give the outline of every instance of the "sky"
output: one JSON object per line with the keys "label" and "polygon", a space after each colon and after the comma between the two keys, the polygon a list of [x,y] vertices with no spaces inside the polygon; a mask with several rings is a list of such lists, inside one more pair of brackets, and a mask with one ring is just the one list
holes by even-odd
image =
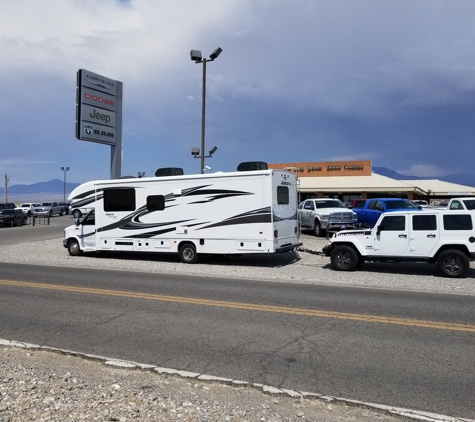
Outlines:
{"label": "sky", "polygon": [[214,145],[219,149],[204,163],[215,171],[234,171],[243,160],[276,163],[356,160],[371,160],[374,167],[387,167],[405,175],[433,178],[455,173],[473,173],[475,125],[475,1],[469,0],[261,0],[2,0],[0,19],[0,177],[8,176],[8,185],[29,184],[63,178],[61,167],[70,167],[66,181],[78,183],[111,177],[111,146],[75,139],[77,70],[84,69],[123,83],[123,123],[122,174],[153,176],[159,167],[182,167],[185,174],[200,173],[200,159],[194,159],[190,150],[201,146],[201,134],[203,66],[190,60],[190,50],[200,50],[206,58],[219,46],[223,50],[218,59],[206,65],[206,154]]}

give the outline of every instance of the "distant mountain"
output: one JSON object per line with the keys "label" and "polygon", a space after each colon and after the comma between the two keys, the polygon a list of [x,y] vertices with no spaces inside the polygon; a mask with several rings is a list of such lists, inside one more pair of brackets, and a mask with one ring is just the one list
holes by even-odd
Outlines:
{"label": "distant mountain", "polygon": [[447,182],[457,184],[468,186],[475,187],[475,174],[466,173],[462,174],[453,174],[444,176],[430,177],[423,177],[409,176],[397,173],[396,171],[389,169],[385,167],[374,167],[373,165],[372,169],[375,173],[398,180],[419,180],[436,179]]}
{"label": "distant mountain", "polygon": [[[58,179],[54,179],[48,182],[41,182],[29,185],[22,184],[9,186],[8,189],[8,194],[25,194],[48,193],[62,193],[64,189],[64,181]],[[79,185],[78,183],[70,183],[66,182],[66,192],[69,192]],[[0,188],[0,192],[2,196],[4,192],[4,188]]]}
{"label": "distant mountain", "polygon": [[[8,186],[8,201],[17,203],[24,202],[60,201],[65,197],[67,198],[70,192],[80,184],[76,183],[68,183],[68,181],[64,187],[64,181],[58,179],[54,179],[48,182],[41,182],[29,185],[21,184]],[[4,198],[4,186],[0,190],[0,202],[3,202]],[[64,188],[65,190],[65,196],[64,193]]]}

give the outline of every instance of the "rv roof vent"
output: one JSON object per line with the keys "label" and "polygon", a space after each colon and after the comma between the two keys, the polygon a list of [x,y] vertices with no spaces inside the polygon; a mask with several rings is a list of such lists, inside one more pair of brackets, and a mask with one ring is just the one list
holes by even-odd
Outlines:
{"label": "rv roof vent", "polygon": [[263,170],[267,170],[268,168],[267,163],[260,161],[254,161],[252,162],[243,162],[238,165],[237,170],[238,171],[246,171]]}
{"label": "rv roof vent", "polygon": [[183,175],[184,173],[182,168],[179,168],[171,167],[169,168],[159,168],[155,173],[156,177],[173,176]]}

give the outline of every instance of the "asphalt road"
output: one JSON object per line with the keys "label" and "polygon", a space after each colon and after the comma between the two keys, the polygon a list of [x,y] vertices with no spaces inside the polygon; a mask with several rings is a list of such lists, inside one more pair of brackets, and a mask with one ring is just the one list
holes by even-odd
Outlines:
{"label": "asphalt road", "polygon": [[168,275],[6,264],[2,264],[0,287],[2,302],[0,309],[0,337],[88,353],[287,388],[392,405],[460,417],[475,418],[475,380],[473,368],[475,344],[475,303],[473,297],[465,296],[336,287]]}
{"label": "asphalt road", "polygon": [[44,240],[54,239],[63,237],[63,231],[65,227],[74,224],[74,218],[69,215],[63,216],[54,216],[49,219],[49,225],[48,223],[48,219],[42,218],[37,218],[33,226],[33,218],[29,216],[27,225],[10,227],[0,227],[0,246],[6,246],[23,243]]}

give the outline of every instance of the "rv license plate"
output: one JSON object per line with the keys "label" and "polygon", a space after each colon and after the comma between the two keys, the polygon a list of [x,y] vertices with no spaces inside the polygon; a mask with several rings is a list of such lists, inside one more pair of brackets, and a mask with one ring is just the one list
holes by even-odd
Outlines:
{"label": "rv license plate", "polygon": [[341,225],[340,228],[342,229],[346,229],[346,225]]}

